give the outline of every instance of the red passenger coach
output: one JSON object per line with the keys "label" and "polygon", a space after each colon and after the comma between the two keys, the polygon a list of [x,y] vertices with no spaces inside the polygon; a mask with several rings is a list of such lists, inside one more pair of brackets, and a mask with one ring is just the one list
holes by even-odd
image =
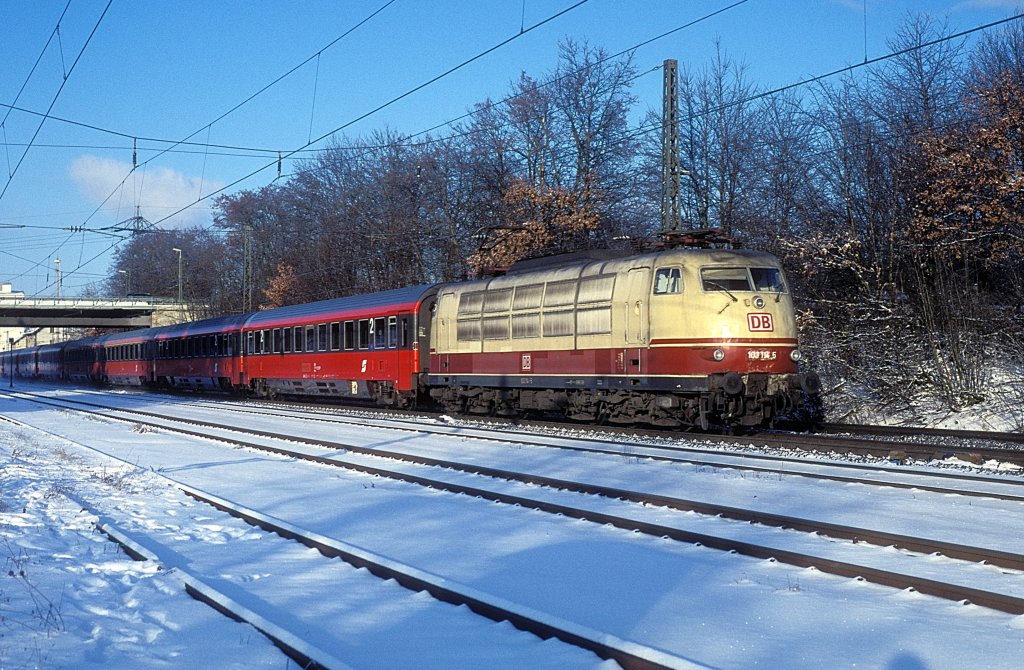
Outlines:
{"label": "red passenger coach", "polygon": [[91,383],[101,383],[104,378],[104,353],[101,343],[102,338],[94,337],[68,342],[63,349],[63,377],[69,381]]}
{"label": "red passenger coach", "polygon": [[242,324],[249,315],[235,315],[169,326],[149,331],[153,350],[153,382],[159,385],[188,390],[208,390],[229,391],[239,388],[241,382],[241,351],[239,333]]}
{"label": "red passenger coach", "polygon": [[244,362],[243,384],[257,395],[289,395],[337,397],[375,400],[382,404],[403,407],[414,403],[428,362],[430,317],[436,291],[432,284],[285,307],[251,314],[242,327]]}
{"label": "red passenger coach", "polygon": [[115,385],[130,386],[141,386],[153,382],[153,358],[151,344],[153,329],[131,331],[100,337],[100,345],[103,349],[104,365],[104,381]]}

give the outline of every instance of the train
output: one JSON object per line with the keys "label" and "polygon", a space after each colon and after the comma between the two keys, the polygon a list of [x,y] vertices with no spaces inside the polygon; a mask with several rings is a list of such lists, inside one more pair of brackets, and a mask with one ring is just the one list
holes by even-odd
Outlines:
{"label": "train", "polygon": [[143,388],[235,393],[262,398],[278,397],[354,399],[396,408],[437,408],[456,414],[504,416],[557,415],[571,421],[705,429],[714,426],[765,426],[815,405],[822,384],[799,350],[792,296],[778,258],[763,252],[706,243],[669,245],[643,253],[593,251],[522,261],[495,275],[465,281],[415,286],[160,327],[142,329],[5,352],[0,357],[0,375]]}

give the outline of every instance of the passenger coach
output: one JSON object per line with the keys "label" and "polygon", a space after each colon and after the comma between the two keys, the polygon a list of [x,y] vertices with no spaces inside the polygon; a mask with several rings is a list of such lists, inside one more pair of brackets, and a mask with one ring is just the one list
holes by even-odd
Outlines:
{"label": "passenger coach", "polygon": [[416,400],[427,372],[430,314],[435,288],[431,285],[420,286],[291,306],[253,313],[245,321],[241,329],[245,358],[242,383],[258,395],[331,396],[375,400],[381,404],[402,407],[410,405]]}

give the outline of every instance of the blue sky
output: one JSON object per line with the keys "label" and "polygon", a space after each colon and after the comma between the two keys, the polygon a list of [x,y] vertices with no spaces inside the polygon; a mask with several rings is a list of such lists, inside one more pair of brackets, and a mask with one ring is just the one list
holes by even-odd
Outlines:
{"label": "blue sky", "polygon": [[[272,155],[184,145],[157,157],[164,144],[138,139],[138,170],[131,171],[133,137],[178,140],[290,152],[342,126],[533,25],[575,5],[577,0],[374,0],[284,2],[227,0],[136,1],[106,0],[10,0],[0,5],[0,102],[41,114],[52,106],[50,119],[0,106],[0,144],[0,280],[30,294],[53,295],[55,257],[61,258],[64,295],[75,294],[106,275],[113,238],[102,232],[74,232],[63,228],[104,229],[139,213],[166,228],[210,222],[209,199],[171,217],[174,212],[219,189],[259,188],[276,178],[276,165],[242,179],[276,160]],[[746,63],[751,79],[762,88],[776,88],[889,52],[886,44],[907,12],[925,12],[947,20],[953,30],[967,29],[1023,11],[1018,0],[751,0],[636,51],[635,64],[640,72],[653,69],[668,57],[697,68],[711,60],[716,38],[732,58]],[[571,37],[615,53],[733,4],[736,0],[589,0],[443,79],[344,129],[352,137],[385,128],[412,134],[463,115],[477,101],[502,98],[522,70],[539,77],[556,66],[558,41]],[[661,72],[654,71],[635,82],[641,112],[661,105]],[[231,114],[216,120],[257,91],[318,53],[310,62]],[[328,49],[323,48],[378,10],[382,10]]]}

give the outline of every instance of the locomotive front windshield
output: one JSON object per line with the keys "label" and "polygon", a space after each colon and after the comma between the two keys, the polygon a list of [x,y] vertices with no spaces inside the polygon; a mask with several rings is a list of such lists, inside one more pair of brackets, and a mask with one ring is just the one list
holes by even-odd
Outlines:
{"label": "locomotive front windshield", "polygon": [[786,287],[780,270],[776,268],[718,267],[701,268],[701,277],[703,290],[708,291],[743,292],[767,292],[780,294],[786,292]]}

